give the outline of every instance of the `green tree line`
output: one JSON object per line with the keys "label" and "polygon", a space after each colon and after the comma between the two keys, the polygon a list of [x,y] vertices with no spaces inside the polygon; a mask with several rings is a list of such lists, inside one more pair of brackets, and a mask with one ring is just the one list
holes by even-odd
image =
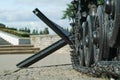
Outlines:
{"label": "green tree line", "polygon": [[41,31],[34,29],[32,31],[28,28],[26,27],[24,28],[20,28],[19,31],[30,33],[32,35],[42,35],[49,34],[49,29],[48,28],[44,28],[44,30],[39,30]]}
{"label": "green tree line", "polygon": [[1,23],[0,24],[0,30],[3,30],[7,32],[14,33],[15,32],[29,35],[42,35],[49,34],[49,30],[46,26],[46,28],[43,29],[45,30],[37,30],[35,29],[31,30],[30,28],[26,27],[17,29],[17,28],[12,27],[8,27],[5,25]]}

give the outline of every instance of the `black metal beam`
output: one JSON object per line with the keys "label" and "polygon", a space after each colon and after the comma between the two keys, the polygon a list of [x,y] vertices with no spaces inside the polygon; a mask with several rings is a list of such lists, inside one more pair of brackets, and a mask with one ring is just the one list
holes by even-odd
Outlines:
{"label": "black metal beam", "polygon": [[34,55],[28,58],[17,64],[17,67],[22,68],[27,67],[42,59],[51,54],[55,51],[61,48],[67,44],[71,45],[72,43],[70,39],[73,37],[71,35],[70,37],[70,32],[68,32],[58,25],[50,20],[42,13],[36,8],[33,12],[35,13],[33,14],[35,14],[45,23],[59,35],[62,39],[58,41],[46,48],[38,52]]}
{"label": "black metal beam", "polygon": [[24,68],[29,66],[42,59],[51,54],[55,51],[61,48],[67,44],[64,40],[62,40],[62,39],[58,41],[46,48],[38,52],[34,55],[17,64],[16,66],[20,68]]}
{"label": "black metal beam", "polygon": [[44,15],[40,10],[36,8],[33,12],[33,13],[45,23],[54,31],[63,39],[69,44],[71,45],[72,43],[70,39],[69,40],[70,32],[68,32],[65,30],[60,26],[53,22]]}

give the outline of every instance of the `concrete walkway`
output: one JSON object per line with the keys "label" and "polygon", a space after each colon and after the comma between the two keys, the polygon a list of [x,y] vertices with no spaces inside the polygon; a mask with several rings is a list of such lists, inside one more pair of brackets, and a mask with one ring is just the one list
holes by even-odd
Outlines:
{"label": "concrete walkway", "polygon": [[[16,54],[14,55],[0,55],[0,74],[2,74],[7,71],[8,72],[10,72],[19,69],[16,67],[16,63],[17,64],[21,61],[34,54]],[[40,61],[39,61],[31,66],[32,67],[47,66],[52,65],[67,64],[71,64],[70,56],[69,52],[68,54],[64,53],[60,54],[54,53],[52,54]]]}

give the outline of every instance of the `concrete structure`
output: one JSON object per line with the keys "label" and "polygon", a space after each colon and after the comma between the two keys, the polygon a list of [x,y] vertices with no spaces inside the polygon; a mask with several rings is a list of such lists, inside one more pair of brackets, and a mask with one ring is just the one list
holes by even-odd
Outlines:
{"label": "concrete structure", "polygon": [[2,38],[0,36],[0,45],[11,45],[11,44]]}
{"label": "concrete structure", "polygon": [[8,33],[1,31],[0,32],[0,37],[7,41],[13,45],[28,44],[30,44],[30,39],[28,38],[22,38]]}
{"label": "concrete structure", "polygon": [[[18,37],[14,35],[1,31],[0,32],[0,37],[7,41],[11,44],[14,45],[28,44],[32,45],[36,48],[40,48],[40,50],[41,50],[47,47],[60,39],[61,38],[57,35],[31,35],[30,38],[24,38]],[[70,48],[69,45],[66,46],[55,52],[58,53],[69,53],[70,52]]]}
{"label": "concrete structure", "polygon": [[[47,47],[60,39],[61,38],[57,35],[31,35],[30,38],[31,44],[35,46],[33,47],[40,48],[40,50],[41,50]],[[70,48],[69,45],[66,46],[55,52],[58,53],[69,53],[70,52]]]}

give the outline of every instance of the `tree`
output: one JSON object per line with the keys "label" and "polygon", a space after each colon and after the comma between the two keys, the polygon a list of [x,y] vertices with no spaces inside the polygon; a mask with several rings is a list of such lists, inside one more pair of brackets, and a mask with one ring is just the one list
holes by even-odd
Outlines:
{"label": "tree", "polygon": [[26,28],[20,28],[19,31],[30,33],[31,32],[29,28],[25,27]]}
{"label": "tree", "polygon": [[[74,16],[72,12],[74,11],[72,11],[74,8],[75,7],[71,4],[67,4],[67,7],[65,11],[63,11],[63,15],[62,19],[67,19],[68,17],[69,21],[73,18],[70,16]],[[103,4],[104,4],[104,0],[94,0],[94,4],[98,5]],[[88,1],[87,0],[87,2],[88,2]],[[85,2],[85,4],[86,4],[86,3]],[[86,7],[87,7],[87,6],[86,5]]]}
{"label": "tree", "polygon": [[42,35],[43,33],[43,31],[41,29],[39,34]]}
{"label": "tree", "polygon": [[30,33],[31,32],[29,28],[28,28],[27,32]]}
{"label": "tree", "polygon": [[45,34],[49,34],[49,32],[48,28],[45,28],[43,32]]}
{"label": "tree", "polygon": [[73,13],[72,14],[73,5],[71,4],[67,4],[67,7],[65,11],[63,11],[63,14],[62,19],[66,19],[66,18],[70,21],[72,19]]}
{"label": "tree", "polygon": [[38,31],[39,30],[35,30],[35,34],[38,35],[39,34]]}
{"label": "tree", "polygon": [[35,35],[36,35],[36,31],[37,30],[33,29],[32,34]]}
{"label": "tree", "polygon": [[39,31],[34,29],[33,28],[32,35],[38,35],[41,34],[37,32]]}

